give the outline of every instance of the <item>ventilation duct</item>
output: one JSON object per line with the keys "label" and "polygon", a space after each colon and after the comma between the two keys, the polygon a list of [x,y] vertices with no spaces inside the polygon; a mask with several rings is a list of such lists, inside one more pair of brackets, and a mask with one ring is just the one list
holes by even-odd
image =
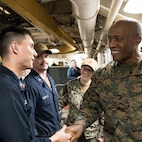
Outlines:
{"label": "ventilation duct", "polygon": [[[99,42],[96,49],[97,53],[100,49],[101,45],[103,45],[104,38],[105,38],[110,27],[116,18],[121,7],[123,2],[123,0],[115,0],[117,1],[112,1],[110,8],[109,10],[108,8],[108,12],[106,11],[104,12],[109,14],[105,16],[107,17],[105,25],[100,36]],[[102,7],[102,5],[100,10],[103,11],[104,11]]]}
{"label": "ventilation duct", "polygon": [[82,42],[84,49],[86,55],[87,53],[87,56],[91,56],[93,41],[94,43],[95,31],[96,19],[100,6],[100,0],[70,0],[72,4],[72,10],[77,22],[80,34],[82,41]]}

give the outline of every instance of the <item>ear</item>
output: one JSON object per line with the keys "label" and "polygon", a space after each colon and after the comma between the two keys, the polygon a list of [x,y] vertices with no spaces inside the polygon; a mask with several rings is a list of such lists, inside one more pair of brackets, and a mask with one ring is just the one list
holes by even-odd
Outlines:
{"label": "ear", "polygon": [[13,40],[11,47],[13,52],[16,54],[18,53],[17,43],[14,41]]}
{"label": "ear", "polygon": [[137,45],[141,42],[142,38],[141,36],[137,36],[135,39],[135,44],[137,44]]}

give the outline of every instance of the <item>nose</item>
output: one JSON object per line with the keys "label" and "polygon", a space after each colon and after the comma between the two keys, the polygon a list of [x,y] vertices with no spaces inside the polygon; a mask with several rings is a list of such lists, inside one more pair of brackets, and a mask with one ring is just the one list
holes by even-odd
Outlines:
{"label": "nose", "polygon": [[113,48],[116,47],[116,40],[112,38],[113,39],[109,40],[108,44],[109,48]]}
{"label": "nose", "polygon": [[34,56],[37,57],[38,55],[35,49],[34,50]]}

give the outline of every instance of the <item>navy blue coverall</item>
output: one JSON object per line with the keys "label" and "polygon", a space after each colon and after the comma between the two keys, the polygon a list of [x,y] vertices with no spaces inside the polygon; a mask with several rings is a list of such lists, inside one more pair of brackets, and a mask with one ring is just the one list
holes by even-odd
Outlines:
{"label": "navy blue coverall", "polygon": [[33,113],[34,111],[32,106],[33,106],[27,93],[25,84],[23,84],[17,76],[11,71],[7,68],[1,65],[0,66],[0,142],[52,142],[47,138],[43,138],[36,137],[37,133],[35,126],[34,114]]}
{"label": "navy blue coverall", "polygon": [[58,102],[58,96],[54,81],[49,75],[47,72],[47,76],[48,76],[51,86],[51,88],[50,89],[46,82],[42,79],[38,73],[33,70],[31,70],[31,71],[27,77],[25,78],[26,84],[27,84],[29,89],[29,93],[33,99],[34,101],[35,113],[36,123],[36,127],[40,136],[46,136],[50,137],[51,136],[61,128],[60,123],[59,111]]}

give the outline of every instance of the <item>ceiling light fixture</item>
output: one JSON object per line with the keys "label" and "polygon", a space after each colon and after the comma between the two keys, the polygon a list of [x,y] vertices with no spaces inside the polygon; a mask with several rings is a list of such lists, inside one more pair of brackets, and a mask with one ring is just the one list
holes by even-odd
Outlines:
{"label": "ceiling light fixture", "polygon": [[141,5],[142,1],[140,0],[128,0],[128,1],[123,10],[125,11],[123,12],[134,14],[138,14],[142,13],[142,6]]}
{"label": "ceiling light fixture", "polygon": [[53,53],[59,53],[59,50],[55,48],[53,48],[49,50]]}

